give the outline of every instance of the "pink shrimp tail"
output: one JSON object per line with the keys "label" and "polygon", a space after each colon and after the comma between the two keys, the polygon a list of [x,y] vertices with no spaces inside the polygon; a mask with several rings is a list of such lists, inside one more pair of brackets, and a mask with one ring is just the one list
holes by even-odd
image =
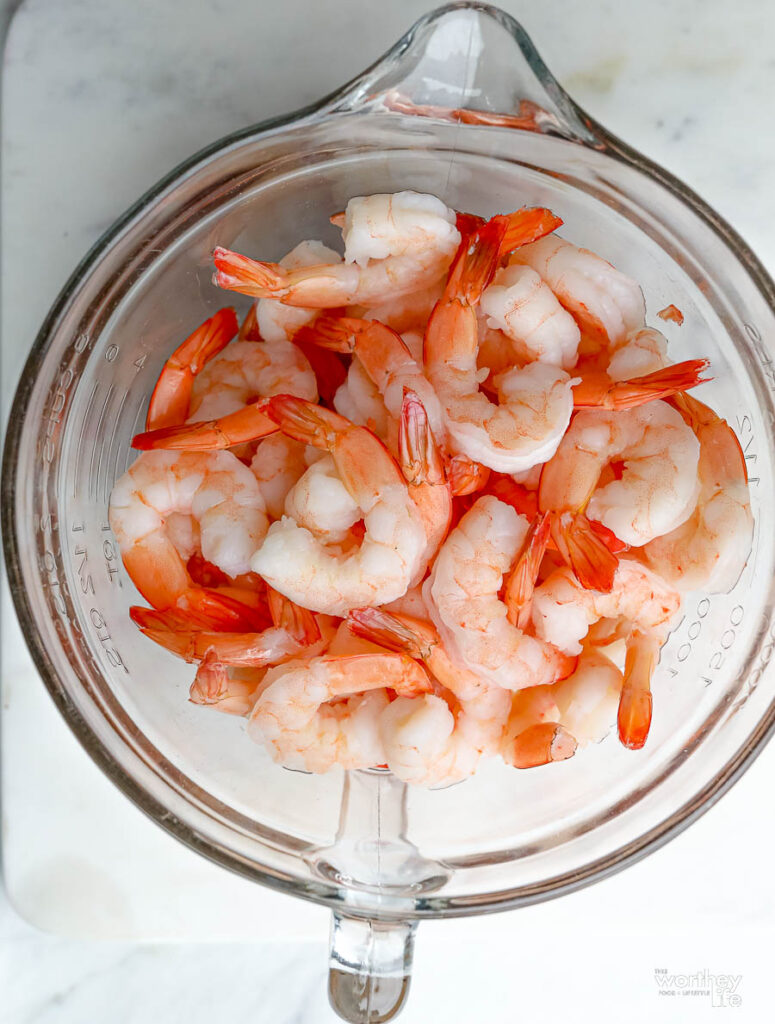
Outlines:
{"label": "pink shrimp tail", "polygon": [[447,298],[457,299],[467,305],[475,305],[497,270],[500,256],[500,247],[507,228],[506,218],[497,216],[480,227],[474,234],[469,237],[467,245],[461,245],[451,271],[445,292]]}
{"label": "pink shrimp tail", "polygon": [[218,660],[216,652],[210,648],[198,667],[194,681],[189,691],[189,701],[199,705],[208,705],[216,703],[226,695],[228,688],[228,671],[226,666]]}
{"label": "pink shrimp tail", "polygon": [[550,537],[551,525],[551,513],[545,513],[534,520],[525,539],[522,551],[506,583],[504,602],[507,607],[507,616],[510,622],[522,631],[527,627],[530,617],[534,587]]}
{"label": "pink shrimp tail", "polygon": [[456,455],[446,459],[446,473],[453,497],[460,497],[475,493],[483,489],[488,483],[490,476],[490,469],[464,455]]}
{"label": "pink shrimp tail", "polygon": [[281,291],[287,286],[287,275],[285,270],[278,264],[257,261],[222,247],[216,247],[213,252],[213,261],[216,269],[213,278],[214,283],[219,287],[255,297],[265,297]]}
{"label": "pink shrimp tail", "polygon": [[464,239],[472,234],[482,227],[485,223],[485,219],[479,216],[469,213],[456,211],[456,228]]}
{"label": "pink shrimp tail", "polygon": [[388,650],[408,655],[413,658],[425,661],[431,654],[432,645],[427,642],[419,631],[412,629],[407,617],[399,617],[386,610],[370,607],[351,610],[347,618],[348,624],[353,633]]}
{"label": "pink shrimp tail", "polygon": [[224,449],[261,438],[277,431],[277,423],[266,415],[266,400],[258,400],[233,413],[216,420],[198,421],[149,431],[136,435],[132,440],[132,446],[140,450],[163,449],[168,450],[205,451]]}
{"label": "pink shrimp tail", "polygon": [[506,221],[506,228],[500,246],[500,256],[504,257],[519,247],[536,241],[560,227],[564,221],[545,208],[522,208],[512,213],[495,219],[502,219]]}
{"label": "pink shrimp tail", "polygon": [[606,593],[611,591],[618,562],[618,558],[591,527],[588,518],[582,513],[566,513],[553,513],[551,520],[551,535],[559,553],[584,588]]}
{"label": "pink shrimp tail", "polygon": [[227,307],[220,310],[196,329],[171,355],[164,366],[151,396],[146,421],[146,431],[182,423],[187,418],[193,381],[206,363],[225,347],[238,331],[237,316],[233,308]]}
{"label": "pink shrimp tail", "polygon": [[650,374],[615,383],[605,374],[591,374],[573,387],[574,407],[595,407],[613,410],[633,408],[655,400],[667,398],[695,387],[712,379],[701,375],[710,365],[707,359],[695,359],[668,366]]}
{"label": "pink shrimp tail", "polygon": [[295,334],[293,340],[297,343],[310,343],[324,349],[339,353],[348,354],[353,352],[358,334],[362,333],[373,322],[357,318],[327,314],[319,317],[313,323],[302,326]]}
{"label": "pink shrimp tail", "polygon": [[274,625],[283,629],[302,645],[310,645],[321,639],[321,633],[317,620],[313,612],[296,604],[280,593],[267,585],[267,595],[270,614]]}
{"label": "pink shrimp tail", "polygon": [[399,463],[407,483],[417,485],[426,483],[434,485],[443,484],[446,480],[442,456],[432,433],[425,408],[418,395],[408,387],[404,387],[398,439]]}
{"label": "pink shrimp tail", "polygon": [[637,750],[643,747],[647,739],[651,725],[653,704],[650,684],[654,669],[659,656],[659,644],[651,637],[633,633],[627,641],[624,678],[619,705],[617,719],[619,737],[622,744],[629,749]]}
{"label": "pink shrimp tail", "polygon": [[285,434],[301,442],[329,451],[335,443],[337,434],[351,427],[350,421],[336,413],[303,399],[287,394],[281,394],[267,400],[265,410],[267,416],[278,425]]}
{"label": "pink shrimp tail", "polygon": [[530,726],[521,732],[509,746],[508,751],[504,751],[504,756],[512,766],[521,769],[535,767],[570,758],[576,751],[577,743],[574,737],[561,725],[555,722],[541,722]]}

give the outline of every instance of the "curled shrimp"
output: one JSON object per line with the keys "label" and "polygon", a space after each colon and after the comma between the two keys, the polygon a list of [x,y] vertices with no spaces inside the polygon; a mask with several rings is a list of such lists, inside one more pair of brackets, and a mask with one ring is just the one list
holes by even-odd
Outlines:
{"label": "curled shrimp", "polygon": [[560,302],[571,314],[585,333],[603,345],[615,343],[630,333],[644,326],[645,306],[642,292],[638,284],[591,251],[578,247],[555,234],[520,248],[510,257],[510,262],[529,266],[548,284]]}
{"label": "curled shrimp", "polygon": [[268,401],[267,412],[287,435],[331,453],[339,478],[360,509],[365,531],[360,547],[346,553],[327,546],[287,516],[270,527],[265,539],[251,559],[251,567],[275,588],[299,604],[328,614],[343,615],[352,607],[385,603],[403,594],[420,569],[428,540],[397,464],[379,440],[365,428],[358,427],[337,414],[290,396],[279,396]]}
{"label": "curled shrimp", "polygon": [[442,407],[430,383],[424,375],[422,365],[414,359],[407,345],[398,333],[379,321],[345,317],[321,317],[311,326],[301,331],[298,336],[338,352],[355,354],[378,390],[389,414],[397,420],[401,415],[404,392],[407,387],[416,393],[424,408],[434,435],[441,444],[445,440],[446,432]]}
{"label": "curled shrimp", "polygon": [[601,741],[609,734],[617,719],[623,682],[622,674],[609,658],[594,648],[584,648],[575,671],[567,678],[551,685],[531,687],[515,693],[501,743],[501,754],[507,762],[517,767],[531,767],[551,761],[565,759],[578,749]]}
{"label": "curled shrimp", "polygon": [[753,532],[745,457],[733,429],[708,407],[690,396],[682,395],[675,399],[676,407],[695,433],[700,447],[698,470],[700,490],[696,505],[689,518],[674,530],[650,541],[642,550],[648,565],[681,591],[703,588],[709,593],[728,592],[736,584],[750,554]]}
{"label": "curled shrimp", "polygon": [[583,640],[592,625],[603,619],[616,620],[626,641],[627,649],[624,677],[619,700],[618,723],[620,741],[632,750],[644,746],[651,725],[652,702],[650,682],[660,649],[681,606],[680,594],[655,573],[635,560],[622,558],[619,562],[610,593],[603,593],[583,588],[566,567],[556,570],[534,591],[532,615],[537,635],[556,644],[568,654],[581,653]]}
{"label": "curled shrimp", "polygon": [[454,214],[437,197],[411,192],[352,198],[346,207],[344,225],[345,261],[289,270],[272,263],[262,263],[220,247],[214,250],[215,283],[221,287],[263,298],[273,298],[290,305],[318,308],[328,308],[356,304],[366,305],[381,301],[386,296],[397,297],[431,286],[440,280],[448,268],[460,241]]}
{"label": "curled shrimp", "polygon": [[[599,521],[625,543],[638,546],[674,529],[691,515],[698,493],[697,473],[699,444],[694,434],[677,412],[663,401],[655,401],[640,407],[614,411],[585,409],[576,414],[555,455],[543,468],[539,492],[539,507],[544,511],[574,514],[584,511],[589,518]],[[601,476],[608,465],[616,460],[622,467],[620,479],[611,478],[601,486]]]}
{"label": "curled shrimp", "polygon": [[308,468],[305,446],[277,431],[261,440],[250,463],[250,468],[258,483],[270,519],[275,520],[282,516],[287,496]]}
{"label": "curled shrimp", "polygon": [[492,380],[500,401],[495,405],[479,390],[480,372],[477,367],[478,329],[475,306],[497,266],[499,251],[506,228],[506,218],[494,218],[475,233],[469,246],[462,249],[452,271],[443,297],[429,320],[425,337],[425,359],[426,371],[444,407],[448,432],[454,449],[489,468],[509,473],[526,470],[550,457],[555,451],[567,427],[573,408],[571,377],[559,367],[535,361],[524,368],[512,367]]}
{"label": "curled shrimp", "polygon": [[202,556],[232,578],[249,571],[249,560],[266,533],[268,521],[262,496],[252,473],[230,452],[180,453],[160,452],[143,453],[114,485],[110,498],[109,519],[127,571],[143,597],[156,607],[166,607],[175,603],[192,585],[184,560],[167,534],[166,519],[172,512],[190,516],[198,523]]}
{"label": "curled shrimp", "polygon": [[489,495],[479,498],[450,533],[439,552],[424,590],[430,613],[448,650],[462,664],[485,680],[510,690],[552,682],[572,671],[574,662],[549,643],[528,635],[516,625],[520,609],[508,606],[500,597],[501,590],[523,555],[530,556],[523,550],[530,524],[508,505]]}
{"label": "curled shrimp", "polygon": [[366,427],[383,440],[387,440],[390,426],[390,417],[384,401],[377,386],[366,371],[358,357],[354,355],[348,368],[346,378],[335,392],[333,404],[336,411],[357,425]]}
{"label": "curled shrimp", "polygon": [[228,307],[220,310],[201,325],[176,349],[164,364],[151,397],[146,420],[146,431],[183,423],[188,416],[194,381],[206,364],[220,352],[237,333],[238,327],[235,311]]}
{"label": "curled shrimp", "polygon": [[388,703],[385,687],[412,697],[430,690],[430,681],[419,663],[403,655],[384,652],[337,657],[322,657],[289,664],[267,674],[264,688],[251,713],[248,725],[249,735],[268,749],[273,759],[290,768],[322,773],[337,764],[347,769],[364,768],[384,763],[384,754],[379,734],[379,720]]}
{"label": "curled shrimp", "polygon": [[278,428],[262,411],[265,398],[281,393],[290,392],[314,402],[318,396],[315,374],[299,348],[286,340],[259,343],[246,341],[234,342],[208,363],[195,379],[192,389],[189,420],[184,424],[163,427],[137,435],[133,440],[133,446],[142,450],[157,449],[199,451],[227,448],[271,434]]}
{"label": "curled shrimp", "polygon": [[580,331],[574,319],[562,306],[549,287],[534,270],[527,266],[516,264],[499,270],[483,293],[480,302],[489,327],[499,330],[511,343],[510,347],[521,362],[537,361],[550,363],[567,370],[575,365],[580,338]]}
{"label": "curled shrimp", "polygon": [[473,673],[456,665],[444,648],[441,638],[431,623],[379,609],[365,608],[351,612],[348,620],[357,634],[385,647],[423,661],[429,672],[454,699],[448,701],[438,694],[426,694],[413,698],[399,697],[384,710],[379,721],[388,767],[405,782],[427,786],[450,785],[473,774],[482,758],[497,751],[511,701],[510,694],[499,687],[484,683]]}

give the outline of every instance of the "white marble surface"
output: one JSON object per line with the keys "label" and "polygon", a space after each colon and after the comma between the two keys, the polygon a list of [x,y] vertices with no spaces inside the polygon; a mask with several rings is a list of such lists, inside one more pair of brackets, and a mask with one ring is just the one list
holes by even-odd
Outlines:
{"label": "white marble surface", "polygon": [[[4,594],[3,639],[3,829],[9,896],[23,916],[54,934],[42,936],[0,900],[0,1022],[182,1021],[323,1022],[334,1018],[324,1006],[325,913],[258,890],[206,864],[153,827],[101,776],[68,733],[34,674]],[[3,400],[6,405],[37,325],[75,261],[125,205],[176,161],[218,135],[314,99],[367,65],[426,8],[425,1],[397,0],[377,8],[352,0],[288,0],[276,5],[222,0],[26,0],[14,21],[5,61],[3,127]],[[686,834],[626,873],[564,900],[494,919],[424,925],[419,936],[415,988],[406,1023],[577,1017],[624,1015],[634,1021],[705,1019],[710,1001],[660,998],[653,971],[742,973],[737,1020],[764,1021],[771,1002],[768,955],[775,923],[771,784],[775,753],[771,748],[726,798]],[[576,99],[604,124],[687,180],[731,221],[775,271],[775,155],[769,99],[775,87],[775,14],[762,0],[738,0],[733,9],[719,0],[517,3],[502,4],[523,21],[548,63]],[[157,937],[197,939],[197,944],[129,942]],[[289,941],[270,949],[265,940],[279,936]]]}

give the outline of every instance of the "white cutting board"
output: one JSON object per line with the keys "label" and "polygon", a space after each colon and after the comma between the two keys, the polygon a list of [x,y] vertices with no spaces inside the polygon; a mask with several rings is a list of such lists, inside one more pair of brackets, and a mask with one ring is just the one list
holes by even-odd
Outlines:
{"label": "white cutting board", "polygon": [[[426,7],[424,0],[397,0],[379,5],[353,0],[284,0],[281,4],[192,0],[27,0],[14,19],[6,53],[3,84],[3,421],[24,359],[44,314],[77,260],[123,209],[180,159],[223,134],[312,100],[358,72],[399,36]],[[4,586],[2,666],[2,833],[5,882],[12,902],[25,918],[44,929],[71,936],[131,939],[323,938],[327,912],[243,881],[188,851],[151,823],[105,779],[78,745],[53,706],[30,661]],[[689,0],[609,5],[601,1],[503,5],[524,21],[551,67],[592,115],[691,182],[736,225],[775,269],[774,143],[758,133],[762,123],[750,98],[775,92],[775,68],[768,59],[774,32],[763,31],[764,12],[758,0],[736,0],[734,24],[728,24],[725,1],[709,0],[701,11]],[[742,966],[755,929],[770,929],[775,919],[771,785],[775,747],[770,747],[728,798],[678,840],[628,872],[568,898],[509,915],[425,928],[427,935],[469,941],[497,934],[547,940],[595,932],[616,941],[623,928],[649,935],[701,931],[710,950],[716,937],[734,935]],[[676,970],[702,967],[681,961]]]}

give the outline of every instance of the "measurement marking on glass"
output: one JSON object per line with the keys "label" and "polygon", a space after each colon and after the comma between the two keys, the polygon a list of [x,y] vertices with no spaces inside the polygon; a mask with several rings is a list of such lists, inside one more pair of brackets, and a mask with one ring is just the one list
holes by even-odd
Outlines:
{"label": "measurement marking on glass", "polygon": [[82,421],[76,449],[76,463],[75,467],[73,489],[73,498],[78,498],[79,481],[81,468],[83,461],[82,455],[85,438],[85,433],[94,400],[99,389],[99,383],[95,383],[91,394],[88,400]]}
{"label": "measurement marking on glass", "polygon": [[[108,460],[113,448],[120,423],[122,412],[128,396],[128,392],[125,392],[121,399],[120,403],[113,420],[113,427],[111,433],[110,440],[107,446]],[[106,465],[106,475],[103,484],[103,498],[107,503],[115,478],[115,474],[112,480],[108,472],[108,468]],[[102,448],[98,461],[97,475],[99,476],[100,468],[102,460]]]}
{"label": "measurement marking on glass", "polygon": [[[115,388],[111,385],[108,389],[97,423],[95,431],[95,440],[91,455],[89,475],[89,495],[96,500],[98,496],[98,487],[96,469],[96,463],[98,452],[98,440],[101,434],[104,419]],[[99,451],[101,454],[101,447]]]}

